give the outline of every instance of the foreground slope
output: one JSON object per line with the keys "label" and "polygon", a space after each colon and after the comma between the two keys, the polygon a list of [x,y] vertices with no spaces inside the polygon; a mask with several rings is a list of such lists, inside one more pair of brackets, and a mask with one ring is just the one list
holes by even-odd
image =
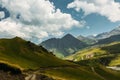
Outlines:
{"label": "foreground slope", "polygon": [[0,62],[3,63],[10,64],[21,68],[22,69],[35,69],[39,67],[56,66],[63,65],[67,65],[68,63],[56,58],[52,53],[50,53],[45,49],[41,46],[40,47],[28,41],[22,40],[21,38],[15,37],[17,38],[9,39],[0,39]]}
{"label": "foreground slope", "polygon": [[[40,47],[28,41],[26,41],[20,38],[16,37],[17,38],[9,39],[0,39],[0,64],[0,70],[3,70],[3,71],[0,71],[1,72],[0,77],[3,77],[2,80],[6,80],[5,76],[6,78],[9,74],[9,80],[32,80],[30,79],[37,80],[106,80],[119,80],[120,78],[119,73],[111,70],[107,69],[103,66],[103,68],[99,67],[98,68],[94,68],[95,66],[94,67],[88,66],[82,64],[70,62],[62,60],[61,60],[57,58],[52,54],[47,51],[47,50],[42,47]],[[10,67],[14,73],[14,70],[22,74],[14,75],[15,74],[10,75],[9,72],[4,72],[3,73],[4,70],[6,71],[6,68],[8,71]],[[5,68],[3,67],[1,67],[2,66],[10,66]],[[101,74],[104,72],[105,76]],[[102,72],[97,72],[97,71],[101,71]],[[21,70],[23,71],[19,71],[19,69]],[[20,75],[23,74],[25,75]],[[107,74],[107,78],[106,76]],[[109,75],[111,76],[108,76]],[[7,79],[8,80],[8,77]]]}

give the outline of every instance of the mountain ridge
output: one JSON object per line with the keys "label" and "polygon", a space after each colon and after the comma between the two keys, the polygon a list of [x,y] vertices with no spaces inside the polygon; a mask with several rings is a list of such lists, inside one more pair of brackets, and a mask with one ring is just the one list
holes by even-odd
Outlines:
{"label": "mountain ridge", "polygon": [[108,32],[106,32],[99,34],[96,36],[94,37],[99,40],[99,39],[103,39],[107,38],[111,36],[118,35],[120,34],[120,26],[119,26],[114,29]]}
{"label": "mountain ridge", "polygon": [[51,51],[53,50],[54,54],[56,52],[62,54],[64,56],[66,56],[72,54],[79,49],[80,49],[87,46],[87,44],[79,40],[70,34],[65,35],[64,37],[60,38],[52,38],[42,42],[41,45],[47,49]]}

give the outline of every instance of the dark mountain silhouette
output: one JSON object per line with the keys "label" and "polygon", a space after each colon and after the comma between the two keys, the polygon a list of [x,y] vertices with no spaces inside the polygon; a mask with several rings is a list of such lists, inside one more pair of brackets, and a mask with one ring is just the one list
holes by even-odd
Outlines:
{"label": "dark mountain silhouette", "polygon": [[45,47],[47,49],[53,52],[57,55],[57,54],[61,54],[65,56],[67,56],[71,54],[72,54],[78,50],[86,47],[87,45],[87,44],[79,40],[70,34],[68,34],[66,35],[60,39],[59,37],[59,39],[55,38],[52,38],[45,41],[40,44]]}

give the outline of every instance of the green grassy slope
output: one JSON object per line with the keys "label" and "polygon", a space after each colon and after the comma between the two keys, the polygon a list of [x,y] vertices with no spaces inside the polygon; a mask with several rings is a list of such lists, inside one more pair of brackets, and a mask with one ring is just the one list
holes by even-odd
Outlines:
{"label": "green grassy slope", "polygon": [[[17,38],[9,39],[0,39],[0,63],[3,63],[8,65],[11,66],[19,68],[24,71],[22,72],[27,75],[33,74],[34,75],[43,74],[50,77],[54,78],[56,80],[105,80],[102,77],[106,78],[106,79],[113,80],[120,79],[117,75],[119,75],[119,73],[109,72],[109,69],[106,69],[107,72],[104,73],[109,74],[114,74],[107,78],[103,75],[99,76],[98,74],[102,73],[103,72],[99,72],[97,75],[96,72],[94,72],[98,70],[102,71],[106,71],[105,70],[101,68],[96,68],[98,69],[94,71],[90,68],[92,67],[86,66],[82,64],[79,65],[77,62],[77,64],[70,62],[62,60],[57,58],[52,54],[50,53],[42,47],[40,47],[28,41],[22,40],[21,38],[15,37]],[[112,79],[113,78],[115,79]]]}
{"label": "green grassy slope", "polygon": [[76,54],[66,57],[66,59],[71,60],[77,61],[91,59],[99,59],[104,62],[104,61],[108,63],[109,66],[115,66],[120,65],[120,42],[115,42],[110,44],[98,46],[96,47],[92,47],[87,49],[81,50],[83,51],[78,51]]}
{"label": "green grassy slope", "polygon": [[18,67],[22,69],[35,69],[41,67],[52,66],[67,65],[71,65],[70,63],[68,64],[68,62],[64,61],[61,60],[57,58],[53,55],[45,50],[44,48],[37,46],[34,44],[28,41],[23,40],[17,37],[16,38],[10,39],[1,39],[0,42],[0,62],[3,63],[4,63]]}
{"label": "green grassy slope", "polygon": [[74,63],[81,65],[79,67],[75,66],[77,67],[64,67],[60,69],[61,68],[57,69],[53,69],[45,70],[44,73],[45,74],[49,76],[52,76],[54,79],[59,80],[119,80],[120,78],[120,72],[115,71],[105,68],[106,67],[100,64],[95,60],[85,60],[83,61],[79,61]]}
{"label": "green grassy slope", "polygon": [[88,59],[89,60],[85,60],[76,62],[74,62],[80,65],[82,65],[86,67],[87,67],[86,70],[91,71],[104,80],[119,80],[120,78],[120,73],[116,71],[114,71],[110,69],[108,69],[104,66],[100,64],[98,60],[94,60]]}

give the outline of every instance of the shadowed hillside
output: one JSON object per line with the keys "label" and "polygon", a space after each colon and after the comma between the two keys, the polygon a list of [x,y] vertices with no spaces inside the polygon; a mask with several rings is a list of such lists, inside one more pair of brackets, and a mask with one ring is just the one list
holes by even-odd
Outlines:
{"label": "shadowed hillside", "polygon": [[88,46],[87,44],[81,41],[74,37],[70,34],[68,34],[66,35],[60,39],[56,39],[56,38],[49,39],[45,41],[44,41],[40,44],[43,46],[50,51],[51,51],[58,57],[62,57],[70,55],[74,53],[78,50],[84,48]]}

